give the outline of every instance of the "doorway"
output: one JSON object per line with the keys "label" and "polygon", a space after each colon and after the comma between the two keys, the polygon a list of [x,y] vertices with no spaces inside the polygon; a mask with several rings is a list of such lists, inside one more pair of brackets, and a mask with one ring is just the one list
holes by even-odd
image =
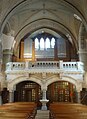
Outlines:
{"label": "doorway", "polygon": [[47,94],[47,98],[49,101],[49,103],[54,102],[76,102],[76,86],[70,83],[71,82],[63,81],[59,81],[55,82],[49,85],[48,87]]}
{"label": "doorway", "polygon": [[42,98],[41,87],[41,86],[36,83],[32,81],[24,81],[22,82],[17,84],[16,86],[16,90],[14,94],[14,101],[17,102],[36,102],[39,107],[41,104],[39,100]]}

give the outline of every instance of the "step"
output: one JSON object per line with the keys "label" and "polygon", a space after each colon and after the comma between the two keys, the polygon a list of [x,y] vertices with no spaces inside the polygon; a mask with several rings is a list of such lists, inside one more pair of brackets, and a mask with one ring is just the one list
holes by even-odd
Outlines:
{"label": "step", "polygon": [[49,110],[43,111],[45,110],[37,110],[37,113],[35,119],[49,119]]}

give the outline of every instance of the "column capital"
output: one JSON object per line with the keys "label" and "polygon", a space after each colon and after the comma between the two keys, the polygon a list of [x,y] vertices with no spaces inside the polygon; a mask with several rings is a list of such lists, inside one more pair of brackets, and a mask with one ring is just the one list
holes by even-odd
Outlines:
{"label": "column capital", "polygon": [[87,50],[80,50],[79,49],[78,54],[87,54]]}
{"label": "column capital", "polygon": [[48,86],[44,85],[41,87],[42,91],[47,91],[47,87]]}
{"label": "column capital", "polygon": [[14,37],[10,35],[11,36],[4,34],[2,36],[2,48],[3,50],[7,49],[11,49],[12,48],[13,40],[14,42]]}
{"label": "column capital", "polygon": [[15,91],[13,90],[9,90],[10,93],[13,93]]}
{"label": "column capital", "polygon": [[13,51],[9,49],[4,49],[3,52],[3,54],[12,55],[13,53]]}

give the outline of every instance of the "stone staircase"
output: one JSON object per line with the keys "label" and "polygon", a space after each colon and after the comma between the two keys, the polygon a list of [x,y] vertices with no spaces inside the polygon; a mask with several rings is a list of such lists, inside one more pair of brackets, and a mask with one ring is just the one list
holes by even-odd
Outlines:
{"label": "stone staircase", "polygon": [[42,110],[37,110],[37,113],[35,119],[49,119],[49,110],[44,111]]}

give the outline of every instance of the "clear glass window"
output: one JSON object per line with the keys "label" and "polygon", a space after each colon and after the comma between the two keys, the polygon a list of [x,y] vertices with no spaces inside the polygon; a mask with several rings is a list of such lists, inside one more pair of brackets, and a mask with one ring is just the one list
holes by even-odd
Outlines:
{"label": "clear glass window", "polygon": [[39,43],[38,38],[35,38],[35,48],[38,49],[39,49]]}
{"label": "clear glass window", "polygon": [[55,42],[55,38],[52,38],[51,41],[51,48],[54,48]]}
{"label": "clear glass window", "polygon": [[42,37],[40,40],[40,50],[44,50],[44,39]]}
{"label": "clear glass window", "polygon": [[48,38],[46,38],[46,49],[49,48],[50,48],[50,39]]}

